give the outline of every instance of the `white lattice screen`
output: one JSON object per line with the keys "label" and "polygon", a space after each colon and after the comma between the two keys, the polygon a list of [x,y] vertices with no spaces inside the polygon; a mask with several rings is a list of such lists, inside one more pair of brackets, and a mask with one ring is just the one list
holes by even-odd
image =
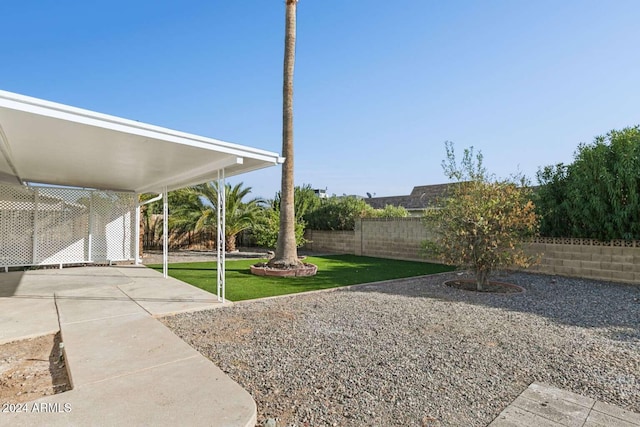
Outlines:
{"label": "white lattice screen", "polygon": [[133,259],[135,248],[135,225],[134,220],[135,194],[129,193],[50,187],[27,187],[0,185],[0,266],[40,265],[116,261]]}

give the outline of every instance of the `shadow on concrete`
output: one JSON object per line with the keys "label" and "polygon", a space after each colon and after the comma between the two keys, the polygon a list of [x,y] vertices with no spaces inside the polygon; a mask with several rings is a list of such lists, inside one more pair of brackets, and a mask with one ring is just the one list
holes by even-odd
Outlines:
{"label": "shadow on concrete", "polygon": [[0,273],[0,297],[10,297],[14,296],[21,282],[24,271],[13,271],[9,272],[4,272]]}

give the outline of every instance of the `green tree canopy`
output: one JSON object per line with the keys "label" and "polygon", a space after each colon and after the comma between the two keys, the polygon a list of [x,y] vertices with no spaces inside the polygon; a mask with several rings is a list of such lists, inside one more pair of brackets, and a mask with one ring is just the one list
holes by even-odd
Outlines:
{"label": "green tree canopy", "polygon": [[640,239],[640,126],[634,126],[619,130],[613,130],[607,134],[595,138],[593,144],[579,144],[572,164],[566,165],[560,164],[539,169],[537,176],[540,187],[535,198],[541,218],[541,234],[549,236],[594,238],[602,240],[619,239]]}
{"label": "green tree canopy", "polygon": [[356,219],[363,218],[378,218],[405,217],[409,216],[408,212],[405,208],[388,205],[383,209],[375,209],[366,203],[364,199],[353,196],[346,196],[338,197],[334,196],[327,199],[322,199],[320,205],[314,210],[308,213],[304,218],[307,223],[307,228],[318,230],[354,230]]}
{"label": "green tree canopy", "polygon": [[[229,183],[225,185],[226,200],[225,207],[225,229],[226,251],[232,251],[236,249],[236,238],[237,234],[244,230],[249,229],[256,221],[261,211],[261,205],[265,202],[261,199],[256,198],[245,201],[245,197],[249,195],[251,191],[251,187],[244,187],[242,182],[232,187]],[[191,191],[199,197],[202,202],[202,208],[199,213],[199,216],[195,224],[195,231],[208,230],[215,233],[217,226],[218,183],[214,181],[192,187]]]}

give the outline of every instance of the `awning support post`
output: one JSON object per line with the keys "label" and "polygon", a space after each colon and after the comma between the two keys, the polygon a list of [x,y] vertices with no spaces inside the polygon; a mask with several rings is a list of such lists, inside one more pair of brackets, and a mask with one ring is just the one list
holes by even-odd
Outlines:
{"label": "awning support post", "polygon": [[167,188],[168,187],[164,186],[162,196],[163,194],[163,277],[166,278],[168,277],[168,195]]}
{"label": "awning support post", "polygon": [[140,232],[141,230],[140,225],[141,207],[139,201],[139,194],[135,193],[135,227],[134,226],[135,232],[135,237],[134,256],[135,262],[134,260],[134,265],[139,265],[141,260],[140,257]]}
{"label": "awning support post", "polygon": [[225,236],[226,220],[225,216],[226,210],[226,189],[224,168],[223,170],[218,170],[217,190],[217,239],[216,243],[217,251],[217,293],[218,301],[225,302],[225,273],[226,241]]}
{"label": "awning support post", "polygon": [[39,207],[39,190],[37,187],[34,191],[34,198],[33,225],[32,248],[32,262],[35,266],[38,261],[38,243],[39,223],[38,219]]}

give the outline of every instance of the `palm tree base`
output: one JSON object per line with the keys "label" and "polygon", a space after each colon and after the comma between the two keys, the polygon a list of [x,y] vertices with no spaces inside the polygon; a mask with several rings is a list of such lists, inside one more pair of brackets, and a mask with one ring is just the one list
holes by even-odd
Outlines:
{"label": "palm tree base", "polygon": [[250,267],[252,274],[260,276],[285,277],[307,277],[316,275],[318,269],[316,265],[308,263],[302,263],[298,266],[289,267],[285,266],[280,267],[276,266],[271,266],[266,263],[258,263]]}

